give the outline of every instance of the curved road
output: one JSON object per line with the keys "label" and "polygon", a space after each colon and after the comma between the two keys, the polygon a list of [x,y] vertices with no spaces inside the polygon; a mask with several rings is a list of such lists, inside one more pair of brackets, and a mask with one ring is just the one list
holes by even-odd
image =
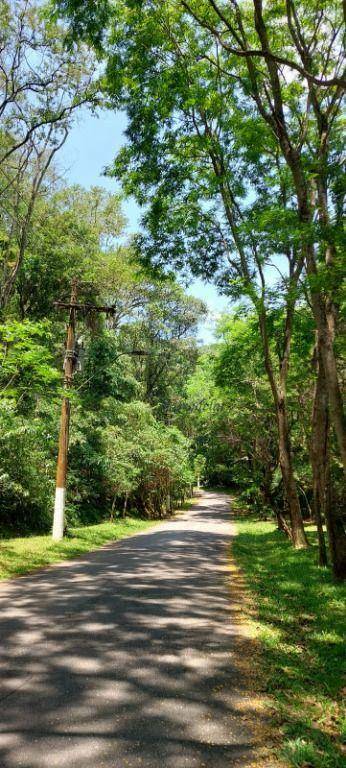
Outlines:
{"label": "curved road", "polygon": [[227,549],[232,533],[227,496],[205,492],[192,509],[175,519],[136,536],[108,545],[80,559],[63,563],[32,575],[0,585],[0,632],[2,653],[0,768],[213,768],[227,768],[237,762],[244,767],[251,759],[251,739],[244,722],[248,698],[232,660],[232,638],[239,631],[232,625],[227,584]]}

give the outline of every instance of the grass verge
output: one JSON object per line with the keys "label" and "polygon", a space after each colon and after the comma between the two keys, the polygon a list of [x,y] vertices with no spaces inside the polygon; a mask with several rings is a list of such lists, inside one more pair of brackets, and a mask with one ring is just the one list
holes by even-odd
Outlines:
{"label": "grass verge", "polygon": [[162,521],[144,520],[129,517],[123,520],[114,523],[106,522],[95,525],[71,528],[66,538],[61,542],[53,542],[50,535],[31,536],[23,538],[9,538],[0,542],[0,579],[4,579],[25,574],[38,568],[81,555],[106,543],[122,539],[130,535],[144,530]]}
{"label": "grass verge", "polygon": [[248,518],[237,520],[238,535],[234,540],[232,551],[236,561],[242,570],[251,594],[253,630],[259,647],[257,670],[260,681],[269,697],[272,715],[273,750],[286,764],[295,768],[346,768],[346,720],[342,705],[345,666],[346,588],[335,584],[329,571],[317,565],[317,545],[314,532],[308,530],[311,549],[297,552],[271,522],[259,522]]}

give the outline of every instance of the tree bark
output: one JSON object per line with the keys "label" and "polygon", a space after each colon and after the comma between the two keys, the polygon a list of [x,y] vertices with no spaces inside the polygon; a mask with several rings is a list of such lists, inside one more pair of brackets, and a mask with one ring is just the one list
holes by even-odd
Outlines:
{"label": "tree bark", "polygon": [[[313,474],[314,504],[320,543],[320,528],[322,527],[322,515],[324,515],[327,527],[330,557],[334,576],[337,580],[346,580],[346,533],[341,510],[332,500],[330,474],[328,440],[329,426],[328,395],[326,379],[322,356],[319,353],[318,364],[318,371],[316,383],[313,413],[311,457]],[[320,550],[320,564],[325,565],[322,552],[322,563]],[[317,521],[318,515],[321,520]],[[325,552],[325,561],[327,560]]]}
{"label": "tree bark", "polygon": [[287,523],[283,513],[280,511],[276,511],[276,514],[278,530],[281,531],[292,541],[292,531],[288,524]]}
{"label": "tree bark", "polygon": [[341,509],[333,502],[331,491],[329,472],[327,470],[326,509],[326,521],[329,543],[329,547],[334,577],[339,581],[346,581],[346,532]]}
{"label": "tree bark", "polygon": [[[331,327],[332,323],[328,323],[328,319],[326,309],[324,297],[312,287],[311,294],[311,300],[314,317],[319,338],[319,351],[323,364],[326,388],[328,393],[331,415],[334,429],[339,449],[343,464],[344,472],[346,474],[346,442],[345,423],[342,398],[333,343],[333,331]],[[307,270],[308,274],[313,280],[316,279],[316,268],[314,262],[314,257],[308,248],[307,261]]]}
{"label": "tree bark", "polygon": [[315,384],[312,415],[312,423],[311,446],[310,454],[313,480],[313,501],[314,515],[318,533],[319,551],[319,565],[326,566],[328,561],[326,545],[323,527],[323,521],[327,519],[327,476],[329,459],[328,452],[328,434],[329,430],[328,399],[323,365],[318,353],[318,344],[317,346],[317,376]]}
{"label": "tree bark", "polygon": [[278,402],[277,416],[279,437],[279,460],[291,522],[292,532],[292,542],[296,548],[306,548],[308,544],[305,532],[296,482],[293,469],[292,453],[290,439],[285,398],[281,395]]}
{"label": "tree bark", "polygon": [[288,369],[288,363],[290,347],[291,323],[287,322],[284,359],[281,364],[280,377],[280,387],[277,383],[272,364],[266,326],[266,319],[263,311],[259,317],[260,330],[263,343],[265,366],[271,388],[275,406],[278,434],[279,460],[283,483],[291,524],[291,538],[295,549],[304,548],[308,546],[294,473],[289,424],[287,415],[285,383]]}
{"label": "tree bark", "polygon": [[264,504],[269,507],[273,509],[275,506],[273,500],[271,488],[272,486],[272,477],[273,473],[271,467],[269,463],[268,457],[263,458],[263,472],[262,493]]}
{"label": "tree bark", "polygon": [[123,512],[122,517],[124,518],[126,517],[127,507],[129,494],[127,491],[125,494],[123,509]]}
{"label": "tree bark", "polygon": [[113,497],[112,505],[110,515],[110,522],[113,523],[114,521],[115,504],[116,502],[116,493]]}

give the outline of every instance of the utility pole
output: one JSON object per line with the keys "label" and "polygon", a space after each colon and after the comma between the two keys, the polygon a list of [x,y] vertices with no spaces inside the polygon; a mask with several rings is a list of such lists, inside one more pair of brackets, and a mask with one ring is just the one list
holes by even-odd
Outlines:
{"label": "utility pole", "polygon": [[70,401],[68,396],[68,392],[72,385],[74,371],[76,366],[75,341],[75,337],[77,289],[77,280],[72,280],[71,293],[69,308],[69,320],[67,328],[66,349],[64,363],[64,388],[66,393],[63,398],[61,413],[57,467],[54,512],[52,535],[53,540],[59,541],[63,538],[66,489],[68,448],[69,438],[70,414]]}
{"label": "utility pole", "polygon": [[[55,307],[69,310],[69,319],[67,329],[66,348],[64,362],[64,389],[66,393],[63,398],[62,404],[60,426],[57,466],[55,499],[52,535],[53,540],[58,541],[63,540],[64,530],[65,506],[66,493],[70,414],[70,400],[68,394],[73,382],[73,377],[76,370],[78,359],[78,351],[76,345],[76,324],[77,314],[80,310],[84,315],[90,313],[103,313],[110,315],[115,313],[115,307],[99,306],[88,303],[77,303],[78,283],[75,278],[71,284],[71,296],[69,302],[55,301]],[[133,350],[122,354],[128,354],[138,356],[146,354],[143,350]]]}

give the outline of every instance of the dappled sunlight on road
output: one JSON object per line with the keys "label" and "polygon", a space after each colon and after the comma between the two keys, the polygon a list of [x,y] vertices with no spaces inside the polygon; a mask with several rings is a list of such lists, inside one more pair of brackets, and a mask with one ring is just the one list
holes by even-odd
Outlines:
{"label": "dappled sunlight on road", "polygon": [[227,586],[227,545],[232,534],[227,497],[208,493],[188,512],[147,532],[104,547],[77,561],[65,562],[37,574],[4,583],[0,588],[2,644],[6,649],[2,659],[2,732],[0,738],[0,768],[61,768],[111,768],[225,768],[234,764],[238,757],[243,767],[251,760],[250,736],[245,721],[251,702],[232,659],[234,638],[240,630],[232,623]]}

